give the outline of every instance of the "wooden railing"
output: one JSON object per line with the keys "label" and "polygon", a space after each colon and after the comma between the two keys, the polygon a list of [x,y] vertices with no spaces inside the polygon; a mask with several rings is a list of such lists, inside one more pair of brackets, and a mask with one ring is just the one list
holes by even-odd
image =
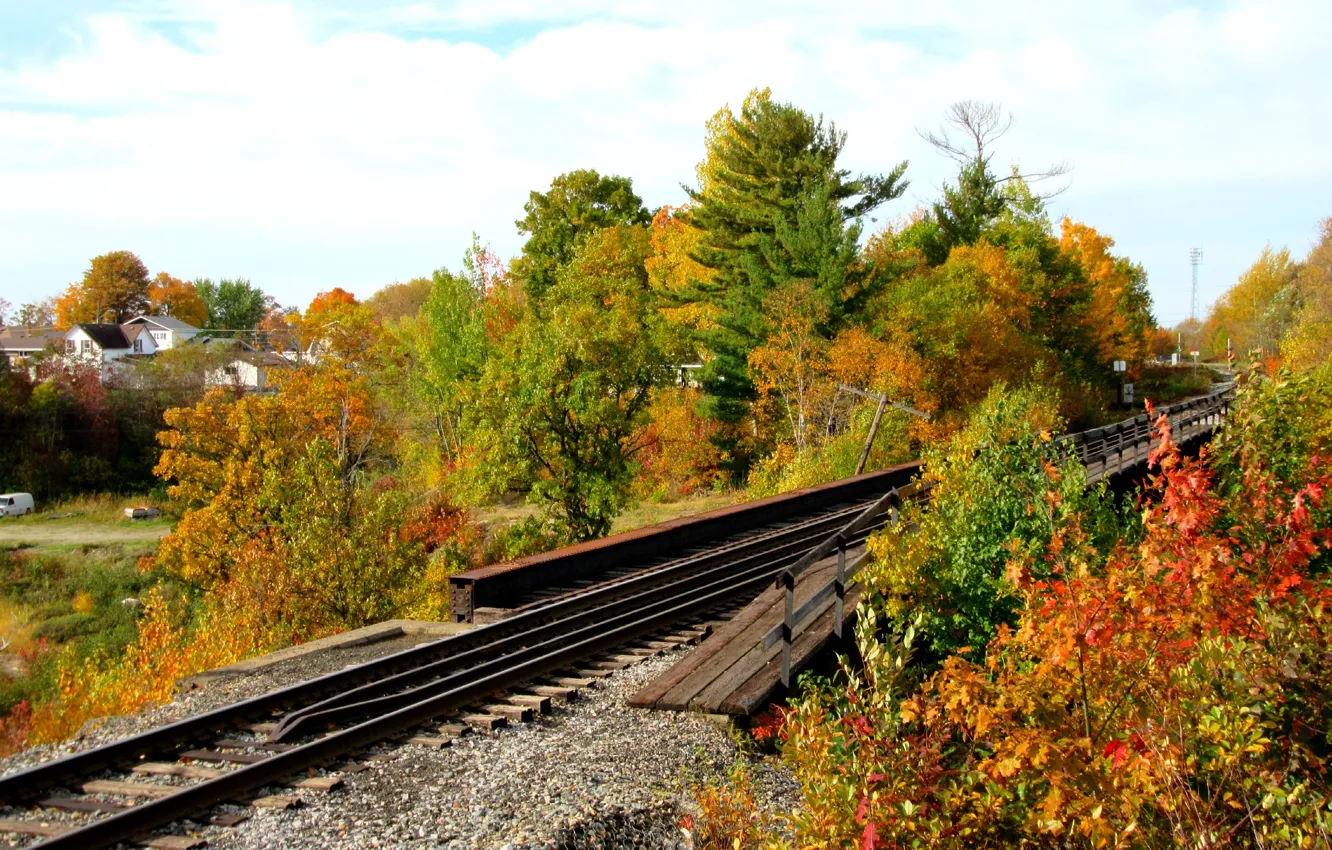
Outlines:
{"label": "wooden railing", "polygon": [[[917,482],[902,488],[894,488],[851,521],[777,576],[775,584],[785,590],[784,619],[764,635],[765,650],[782,641],[782,686],[790,687],[790,655],[795,632],[807,624],[830,596],[835,596],[833,626],[835,637],[842,638],[845,596],[852,580],[863,566],[869,554],[864,551],[848,565],[846,550],[875,529],[900,523],[900,509],[906,501],[924,501],[933,483]],[[1054,445],[1064,447],[1088,469],[1089,484],[1109,474],[1116,474],[1145,460],[1154,441],[1153,418],[1144,413],[1111,425],[1059,437]],[[1180,444],[1212,430],[1224,419],[1233,397],[1233,384],[1224,384],[1208,395],[1157,408],[1155,416],[1165,415],[1171,424],[1173,439]],[[835,577],[806,599],[798,608],[794,605],[796,580],[804,571],[835,552],[838,558]]]}

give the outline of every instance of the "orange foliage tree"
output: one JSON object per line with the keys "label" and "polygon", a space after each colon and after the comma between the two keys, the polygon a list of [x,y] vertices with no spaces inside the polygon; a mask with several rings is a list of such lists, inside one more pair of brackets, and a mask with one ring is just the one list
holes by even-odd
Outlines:
{"label": "orange foliage tree", "polygon": [[1059,243],[1060,249],[1079,264],[1092,288],[1090,305],[1083,321],[1102,361],[1125,360],[1138,363],[1146,358],[1153,328],[1149,309],[1150,297],[1146,290],[1146,276],[1142,267],[1109,253],[1115,242],[1088,225],[1065,218],[1062,223]]}
{"label": "orange foliage tree", "polygon": [[199,296],[193,283],[184,281],[163,272],[158,274],[149,287],[147,292],[150,312],[156,315],[170,316],[195,326],[202,327],[208,322],[208,307]]}
{"label": "orange foliage tree", "polygon": [[81,281],[70,285],[57,300],[55,306],[55,320],[57,329],[66,329],[80,323],[93,323],[105,320],[122,322],[147,311],[150,305],[149,294],[150,280],[147,268],[137,256],[128,251],[116,251],[93,258]]}

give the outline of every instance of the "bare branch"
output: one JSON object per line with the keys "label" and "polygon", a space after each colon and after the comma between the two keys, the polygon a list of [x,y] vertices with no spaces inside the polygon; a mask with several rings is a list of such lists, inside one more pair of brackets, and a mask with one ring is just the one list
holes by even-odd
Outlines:
{"label": "bare branch", "polygon": [[[999,104],[968,100],[953,103],[947,111],[944,124],[938,132],[917,130],[918,134],[943,154],[963,165],[972,161],[982,161],[986,159],[986,148],[1010,131],[1014,124],[1012,113],[1004,114]],[[949,126],[965,135],[956,142],[949,134]]]}

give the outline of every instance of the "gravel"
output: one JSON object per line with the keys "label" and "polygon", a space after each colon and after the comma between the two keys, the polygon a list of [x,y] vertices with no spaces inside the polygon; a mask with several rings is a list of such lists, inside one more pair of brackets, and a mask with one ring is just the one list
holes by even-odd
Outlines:
{"label": "gravel", "polygon": [[[689,790],[692,779],[721,775],[743,755],[728,728],[703,715],[633,709],[626,698],[681,658],[679,650],[614,673],[567,705],[556,699],[554,713],[488,734],[467,734],[441,750],[411,745],[386,747],[365,771],[344,776],[344,788],[330,793],[272,787],[264,793],[298,794],[303,805],[291,810],[250,809],[251,818],[235,828],[203,827],[198,830],[218,850],[382,848],[691,848],[693,840],[679,825],[692,808]],[[0,762],[0,771],[6,772],[130,734],[425,641],[411,638],[295,658],[259,673],[215,683],[138,716],[103,719],[66,744],[27,751]],[[755,765],[756,786],[765,809],[789,810],[797,803],[794,783],[782,769],[761,761]]]}

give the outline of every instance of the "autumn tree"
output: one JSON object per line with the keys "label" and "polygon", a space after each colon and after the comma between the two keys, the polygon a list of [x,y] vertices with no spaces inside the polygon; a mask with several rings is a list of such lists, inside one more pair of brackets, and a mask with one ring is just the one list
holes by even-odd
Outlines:
{"label": "autumn tree", "polygon": [[29,302],[20,305],[14,317],[16,323],[30,329],[35,328],[52,327],[56,321],[56,298],[48,298],[38,302]]}
{"label": "autumn tree", "polygon": [[365,365],[375,352],[381,333],[380,321],[372,308],[359,302],[352,293],[337,287],[331,290],[318,293],[296,323],[301,341],[319,357],[334,357],[347,364]]}
{"label": "autumn tree", "polygon": [[375,312],[381,321],[389,321],[414,316],[428,299],[432,290],[433,283],[431,278],[419,277],[406,282],[390,284],[375,292],[366,302]]}
{"label": "autumn tree", "polygon": [[561,272],[556,286],[548,291],[541,316],[528,310],[502,339],[503,357],[488,360],[477,402],[484,406],[488,436],[482,440],[492,448],[484,470],[507,481],[516,475],[532,480],[532,495],[544,505],[567,539],[586,540],[605,534],[628,495],[634,457],[647,445],[643,429],[652,388],[670,380],[678,352],[672,351],[658,313],[653,308],[642,264],[649,248],[646,228],[623,226],[593,233]]}
{"label": "autumn tree", "polygon": [[643,225],[650,221],[649,213],[633,190],[631,178],[612,175],[603,176],[594,170],[578,170],[557,176],[546,193],[531,192],[525,208],[526,216],[515,222],[519,233],[528,236],[520,257],[513,263],[512,274],[522,281],[528,296],[539,299],[556,281],[558,269],[572,258],[575,252],[590,234],[600,229],[620,225]]}
{"label": "autumn tree", "polygon": [[208,319],[208,307],[199,296],[193,283],[186,282],[162,272],[158,274],[149,287],[148,294],[151,312],[156,315],[170,316],[197,327],[203,327]]}
{"label": "autumn tree", "polygon": [[1207,352],[1225,351],[1228,338],[1233,349],[1242,356],[1250,350],[1261,349],[1266,357],[1276,353],[1279,343],[1294,321],[1297,305],[1296,279],[1298,268],[1287,249],[1274,250],[1268,245],[1254,263],[1240,276],[1239,280],[1214,303],[1203,326],[1201,344]]}
{"label": "autumn tree", "polygon": [[253,330],[270,310],[269,300],[259,288],[254,286],[246,279],[222,279],[216,282],[207,278],[194,281],[196,292],[207,308],[207,320],[203,327],[210,330]]}
{"label": "autumn tree", "polygon": [[147,312],[150,306],[149,290],[151,281],[147,268],[137,256],[127,251],[116,251],[93,258],[81,281],[70,285],[55,304],[55,325],[60,328],[68,328],[80,323],[99,322],[106,320],[121,322]]}
{"label": "autumn tree", "polygon": [[1297,277],[1299,307],[1291,327],[1282,343],[1282,354],[1294,365],[1301,368],[1311,368],[1332,361],[1332,217],[1320,222],[1318,241],[1302,264]]}
{"label": "autumn tree", "polygon": [[1156,327],[1151,311],[1151,298],[1146,285],[1146,274],[1142,266],[1109,253],[1115,242],[1088,225],[1065,218],[1061,226],[1060,247],[1080,265],[1087,283],[1091,286],[1091,300],[1083,320],[1101,361],[1108,362],[1116,360],[1141,361],[1147,357],[1151,331]]}

